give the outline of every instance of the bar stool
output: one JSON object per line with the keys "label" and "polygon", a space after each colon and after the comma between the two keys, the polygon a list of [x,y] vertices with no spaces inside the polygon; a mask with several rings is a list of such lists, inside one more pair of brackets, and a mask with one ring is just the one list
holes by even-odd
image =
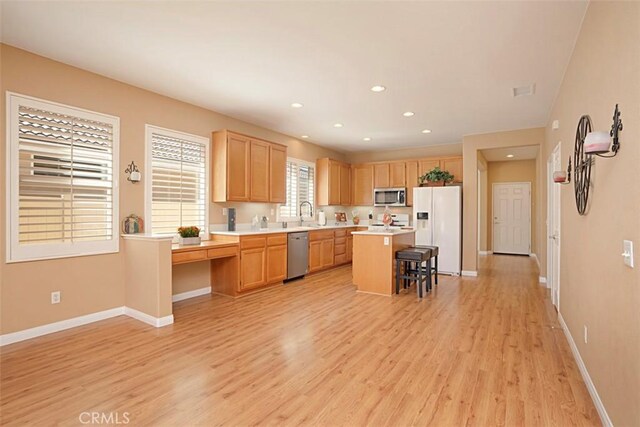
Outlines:
{"label": "bar stool", "polygon": [[[419,298],[423,297],[423,285],[426,285],[426,292],[431,291],[431,249],[422,247],[411,247],[397,251],[395,255],[396,263],[396,294],[399,294],[400,286],[400,280],[404,280],[405,289],[411,282],[415,282]],[[426,269],[421,265],[426,262]]]}
{"label": "bar stool", "polygon": [[438,260],[439,250],[438,246],[418,245],[417,248],[423,248],[430,249],[431,251],[431,257],[434,258],[435,262],[435,266],[431,269],[432,273],[434,273],[435,281],[435,285],[439,284],[438,283]]}

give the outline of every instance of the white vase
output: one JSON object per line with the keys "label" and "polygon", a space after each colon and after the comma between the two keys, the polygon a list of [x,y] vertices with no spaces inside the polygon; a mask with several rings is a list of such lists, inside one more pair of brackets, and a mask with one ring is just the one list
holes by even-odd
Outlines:
{"label": "white vase", "polygon": [[179,240],[179,244],[182,245],[199,245],[201,242],[201,237],[190,237],[186,238],[180,237]]}

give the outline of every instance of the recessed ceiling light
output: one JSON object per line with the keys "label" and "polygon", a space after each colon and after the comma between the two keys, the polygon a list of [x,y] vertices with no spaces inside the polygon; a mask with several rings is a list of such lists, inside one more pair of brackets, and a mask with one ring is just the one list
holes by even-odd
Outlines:
{"label": "recessed ceiling light", "polygon": [[508,158],[512,158],[515,156],[513,154],[509,154],[505,156]]}
{"label": "recessed ceiling light", "polygon": [[302,108],[303,106],[303,104],[301,103],[295,102],[291,104],[291,107],[294,108]]}
{"label": "recessed ceiling light", "polygon": [[403,116],[406,117],[410,117],[414,116],[415,113],[411,111],[407,111],[403,113]]}
{"label": "recessed ceiling light", "polygon": [[364,136],[363,141],[371,141],[371,138],[369,137],[365,137]]}
{"label": "recessed ceiling light", "polygon": [[425,129],[421,131],[423,134],[428,134],[432,132],[430,129]]}
{"label": "recessed ceiling light", "polygon": [[376,85],[372,87],[371,86],[371,91],[376,92],[382,92],[386,90],[386,87],[381,85]]}
{"label": "recessed ceiling light", "polygon": [[306,139],[310,137],[307,135],[302,135],[301,138]]}
{"label": "recessed ceiling light", "polygon": [[333,126],[336,128],[342,128],[343,126],[343,124],[341,123],[335,123]]}

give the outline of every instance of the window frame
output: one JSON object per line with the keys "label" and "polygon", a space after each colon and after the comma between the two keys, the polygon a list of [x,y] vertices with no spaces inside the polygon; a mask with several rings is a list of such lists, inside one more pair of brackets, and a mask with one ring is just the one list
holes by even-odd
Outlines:
{"label": "window frame", "polygon": [[[211,166],[210,157],[211,142],[210,138],[165,128],[153,125],[145,124],[145,168],[144,177],[145,185],[144,190],[145,196],[144,211],[146,224],[145,228],[152,234],[152,173],[153,169],[152,164],[152,133],[157,133],[178,139],[183,139],[195,143],[203,144],[205,148],[205,223],[204,227],[201,231],[201,238],[204,240],[209,240],[209,231],[210,227],[209,223],[210,191],[210,170]],[[172,236],[177,240],[178,232],[173,233],[156,233],[153,235],[162,236]]]}
{"label": "window frame", "polygon": [[[291,162],[300,165],[304,165],[313,168],[313,182],[314,186],[313,191],[314,194],[312,210],[314,213],[316,210],[316,199],[317,173],[316,166],[315,162],[308,161],[291,157],[287,157],[287,162]],[[280,204],[277,211],[278,213],[278,221],[283,222],[287,222],[296,221],[300,219],[299,215],[292,217],[286,217],[280,216],[280,207],[284,204]],[[303,219],[308,221],[313,220],[314,216],[303,215]],[[299,211],[299,205],[294,207],[297,214]],[[285,176],[285,186],[286,182],[287,176]],[[286,201],[284,205],[286,206]]]}
{"label": "window frame", "polygon": [[[6,263],[13,263],[118,253],[120,236],[119,217],[119,149],[120,121],[119,117],[80,108],[13,92],[6,91],[6,205],[5,209],[6,221],[6,252],[5,259]],[[63,243],[44,243],[25,245],[20,245],[19,240],[19,136],[18,115],[20,106],[24,106],[106,123],[110,124],[113,128],[112,151],[112,232],[111,239],[107,240]]]}

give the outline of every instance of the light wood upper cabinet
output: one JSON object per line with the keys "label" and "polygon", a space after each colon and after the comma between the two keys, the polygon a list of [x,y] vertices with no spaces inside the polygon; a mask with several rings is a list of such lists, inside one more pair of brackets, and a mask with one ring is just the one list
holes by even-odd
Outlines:
{"label": "light wood upper cabinet", "polygon": [[422,159],[424,160],[419,160],[419,176],[421,176],[430,171],[434,168],[440,166],[440,160],[438,159]]}
{"label": "light wood upper cabinet", "polygon": [[406,198],[407,202],[407,206],[413,206],[413,189],[419,185],[418,178],[418,161],[408,161],[405,163],[406,175],[406,180],[407,196]]}
{"label": "light wood upper cabinet", "polygon": [[463,162],[461,157],[455,157],[453,158],[444,158],[440,160],[440,168],[449,172],[454,176],[453,182],[459,183],[463,181]]}
{"label": "light wood upper cabinet", "polygon": [[389,186],[392,188],[402,188],[406,187],[406,175],[405,162],[393,162],[395,163],[390,163],[389,167],[390,171],[390,179]]}
{"label": "light wood upper cabinet", "polygon": [[340,164],[340,205],[346,206],[351,204],[351,169],[350,165],[344,164]]}
{"label": "light wood upper cabinet", "polygon": [[355,165],[352,167],[353,195],[352,204],[358,206],[373,206],[373,190],[374,186],[373,165],[369,164],[364,164],[362,165]]}
{"label": "light wood upper cabinet", "polygon": [[374,188],[390,188],[390,168],[388,163],[384,163],[382,164],[374,164]]}
{"label": "light wood upper cabinet", "polygon": [[271,202],[284,202],[286,187],[285,177],[286,159],[286,147],[226,130],[212,133],[212,154],[210,175],[212,180],[211,190],[213,202],[241,201]]}
{"label": "light wood upper cabinet", "polygon": [[270,164],[269,159],[269,155],[270,147],[268,143],[257,140],[251,140],[250,153],[250,200],[258,202],[269,202],[269,183],[270,173],[269,168]]}
{"label": "light wood upper cabinet", "polygon": [[316,195],[318,206],[335,205],[348,205],[350,202],[350,178],[349,173],[350,169],[350,165],[328,158],[321,158],[316,161]]}
{"label": "light wood upper cabinet", "polygon": [[223,134],[213,133],[212,167],[211,176],[213,180],[212,191],[213,201],[217,202],[226,201],[248,201],[250,196],[249,169],[250,171],[250,138],[241,135],[231,134]]}
{"label": "light wood upper cabinet", "polygon": [[272,203],[286,203],[286,170],[287,152],[286,147],[270,144],[270,165],[269,169],[270,173],[269,201]]}

